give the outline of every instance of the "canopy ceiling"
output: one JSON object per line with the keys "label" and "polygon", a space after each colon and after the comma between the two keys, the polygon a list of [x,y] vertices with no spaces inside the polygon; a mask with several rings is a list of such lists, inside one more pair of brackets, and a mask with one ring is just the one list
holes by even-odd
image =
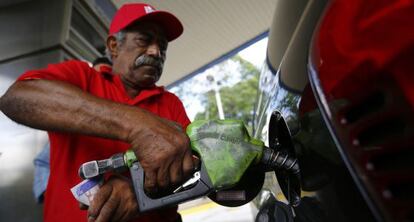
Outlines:
{"label": "canopy ceiling", "polygon": [[[276,3],[276,0],[172,0],[145,0],[141,2],[147,3],[160,10],[170,11],[180,19],[184,26],[184,34],[176,40],[170,43],[167,53],[167,59],[162,77],[159,83],[161,85],[168,85],[182,79],[232,51],[264,33],[269,29]],[[118,9],[122,4],[134,2],[126,0],[112,0]]]}

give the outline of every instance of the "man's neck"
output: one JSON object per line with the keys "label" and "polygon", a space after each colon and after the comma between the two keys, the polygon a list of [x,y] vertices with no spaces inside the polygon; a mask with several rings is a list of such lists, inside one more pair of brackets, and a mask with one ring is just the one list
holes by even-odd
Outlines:
{"label": "man's neck", "polygon": [[132,99],[139,95],[139,94],[141,91],[141,89],[136,89],[128,86],[127,84],[123,83],[125,89],[129,97]]}
{"label": "man's neck", "polygon": [[120,77],[120,78],[126,92],[128,96],[132,99],[139,95],[140,91],[141,93],[141,88],[139,88],[135,86],[135,87],[129,83],[126,79],[125,80],[121,74]]}

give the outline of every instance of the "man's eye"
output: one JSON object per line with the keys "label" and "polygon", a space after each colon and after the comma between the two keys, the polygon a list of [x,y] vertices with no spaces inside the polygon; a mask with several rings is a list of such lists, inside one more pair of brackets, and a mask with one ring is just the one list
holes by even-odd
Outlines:
{"label": "man's eye", "polygon": [[140,45],[148,45],[150,41],[149,39],[145,38],[140,38],[136,39],[136,42]]}

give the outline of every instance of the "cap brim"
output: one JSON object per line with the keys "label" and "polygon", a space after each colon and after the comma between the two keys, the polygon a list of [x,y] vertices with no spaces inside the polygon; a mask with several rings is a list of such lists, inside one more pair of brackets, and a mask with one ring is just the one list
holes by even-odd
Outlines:
{"label": "cap brim", "polygon": [[132,22],[132,23],[140,21],[152,21],[158,24],[162,27],[165,32],[168,41],[172,41],[179,37],[183,32],[183,26],[176,16],[168,12],[164,11],[154,11],[154,12],[147,14]]}

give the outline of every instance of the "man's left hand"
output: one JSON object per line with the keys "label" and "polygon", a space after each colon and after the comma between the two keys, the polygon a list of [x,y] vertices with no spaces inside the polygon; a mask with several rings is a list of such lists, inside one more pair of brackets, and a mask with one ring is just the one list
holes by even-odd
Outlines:
{"label": "man's left hand", "polygon": [[88,210],[88,222],[122,221],[127,221],[137,216],[138,214],[138,206],[132,186],[131,181],[121,176],[115,175],[117,176],[112,176],[101,186],[100,190],[96,194]]}

